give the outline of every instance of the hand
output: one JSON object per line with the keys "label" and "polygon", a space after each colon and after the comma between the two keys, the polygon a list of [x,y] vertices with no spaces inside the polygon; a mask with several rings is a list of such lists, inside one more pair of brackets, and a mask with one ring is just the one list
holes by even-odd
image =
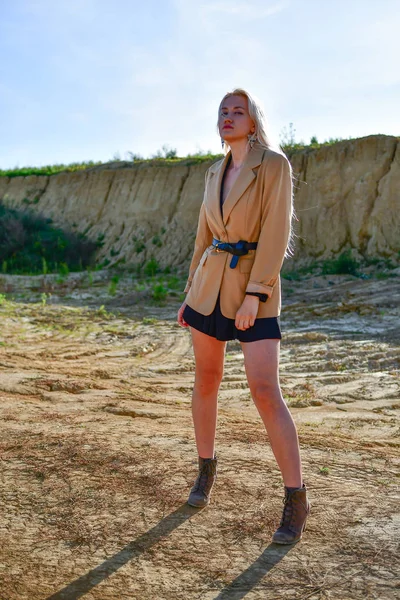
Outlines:
{"label": "hand", "polygon": [[184,310],[187,304],[185,303],[187,302],[183,302],[178,312],[177,319],[178,324],[182,327],[187,327],[189,326],[184,320],[182,316]]}
{"label": "hand", "polygon": [[236,314],[235,323],[236,328],[243,331],[253,326],[257,315],[260,299],[256,296],[246,295],[244,300],[242,304],[238,310]]}

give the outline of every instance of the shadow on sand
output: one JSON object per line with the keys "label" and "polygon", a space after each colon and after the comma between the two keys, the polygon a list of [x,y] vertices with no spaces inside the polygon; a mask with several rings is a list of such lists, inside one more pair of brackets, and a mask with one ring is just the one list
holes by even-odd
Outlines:
{"label": "shadow on sand", "polygon": [[[199,509],[193,508],[185,504],[165,518],[157,525],[141,536],[127,545],[120,551],[96,567],[72,582],[57,592],[46,598],[46,600],[74,600],[80,598],[109,577],[134,558],[138,556],[167,536],[187,520],[199,512]],[[263,552],[258,559],[216,596],[215,600],[238,600],[242,598],[285,556],[292,546],[280,547],[271,543]]]}

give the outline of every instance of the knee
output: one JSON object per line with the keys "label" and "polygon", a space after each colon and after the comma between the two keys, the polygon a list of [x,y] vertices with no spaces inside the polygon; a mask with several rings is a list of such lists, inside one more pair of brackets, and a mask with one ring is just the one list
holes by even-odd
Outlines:
{"label": "knee", "polygon": [[197,388],[200,388],[203,393],[212,392],[219,388],[223,375],[223,368],[219,368],[212,366],[214,367],[198,368],[196,369],[195,384]]}
{"label": "knee", "polygon": [[253,383],[250,387],[251,391],[254,402],[258,405],[262,405],[267,408],[275,406],[281,402],[282,402],[282,397],[280,388],[278,383],[273,381],[267,381],[263,380]]}

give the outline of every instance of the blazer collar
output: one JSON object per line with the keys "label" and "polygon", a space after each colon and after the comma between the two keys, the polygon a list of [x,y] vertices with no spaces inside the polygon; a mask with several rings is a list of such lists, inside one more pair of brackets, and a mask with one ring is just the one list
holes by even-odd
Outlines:
{"label": "blazer collar", "polygon": [[266,148],[257,142],[249,152],[241,169],[223,205],[223,219],[221,215],[220,204],[220,197],[222,178],[230,156],[232,155],[230,150],[223,160],[213,164],[210,168],[209,190],[210,188],[209,203],[210,208],[224,229],[226,223],[232,210],[240,198],[257,175],[257,167],[261,164]]}

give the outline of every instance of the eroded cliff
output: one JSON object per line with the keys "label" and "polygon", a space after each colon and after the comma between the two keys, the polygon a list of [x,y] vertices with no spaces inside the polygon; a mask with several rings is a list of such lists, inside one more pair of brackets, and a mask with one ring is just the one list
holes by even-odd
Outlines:
{"label": "eroded cliff", "polygon": [[[104,238],[104,244],[98,253],[99,260],[107,258],[113,263],[122,260],[128,265],[142,263],[154,257],[161,266],[185,266],[190,259],[197,225],[197,218],[204,191],[204,174],[210,163],[188,166],[162,166],[134,165],[123,168],[102,166],[85,171],[48,176],[0,177],[0,196],[5,204],[19,209],[29,207],[33,210],[53,219],[55,224],[85,233],[92,239]],[[400,249],[400,147],[398,137],[376,135],[353,140],[349,140],[312,150],[308,149],[295,154],[290,158],[295,176],[296,243],[295,260],[328,258],[351,246],[364,256],[383,256],[398,258]]]}

